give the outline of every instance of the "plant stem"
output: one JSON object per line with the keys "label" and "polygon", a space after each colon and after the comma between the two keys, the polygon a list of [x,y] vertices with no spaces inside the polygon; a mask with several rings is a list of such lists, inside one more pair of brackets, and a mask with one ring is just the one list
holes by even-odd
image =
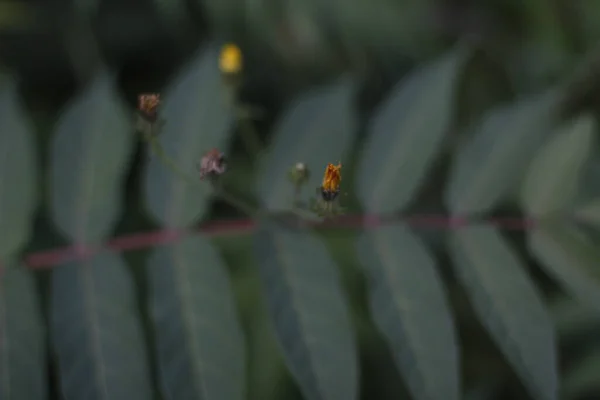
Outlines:
{"label": "plant stem", "polygon": [[239,199],[228,192],[224,189],[221,182],[216,179],[212,181],[212,185],[215,195],[235,208],[241,211],[246,214],[251,218],[257,218],[260,213],[260,209],[252,206],[244,201]]}
{"label": "plant stem", "polygon": [[294,188],[293,205],[295,208],[299,207],[300,203],[300,198],[302,186],[299,184],[294,184]]}
{"label": "plant stem", "polygon": [[158,141],[156,136],[151,132],[150,134],[145,136],[145,138],[152,151],[160,160],[167,168],[184,180],[191,184],[196,184],[198,183],[192,176],[181,170],[177,164],[168,156]]}
{"label": "plant stem", "polygon": [[[306,226],[306,221],[296,212],[292,212],[298,219],[297,223],[291,225],[287,219],[278,217],[270,214],[257,207],[255,207],[234,196],[225,190],[217,177],[213,177],[212,182],[212,186],[215,196],[216,196],[242,212],[252,219],[263,220],[272,220],[281,224],[289,228],[300,228]],[[191,185],[197,185],[202,184],[190,175],[180,169],[177,164],[166,153],[153,133],[153,127],[145,133],[144,137],[146,141],[151,147],[152,151],[166,167]]]}
{"label": "plant stem", "polygon": [[[189,183],[195,185],[200,184],[190,175],[181,170],[178,166],[166,153],[158,141],[155,135],[151,134],[146,137],[155,155],[164,163],[167,168]],[[233,207],[238,209],[252,218],[256,215],[256,209],[243,201],[236,198],[223,189],[222,185],[217,180],[213,179],[212,184],[215,194]]]}

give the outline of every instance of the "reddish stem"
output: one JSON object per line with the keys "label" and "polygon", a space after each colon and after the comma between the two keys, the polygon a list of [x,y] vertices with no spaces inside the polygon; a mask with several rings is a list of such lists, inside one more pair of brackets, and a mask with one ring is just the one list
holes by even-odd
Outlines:
{"label": "reddish stem", "polygon": [[[535,221],[530,219],[514,218],[497,218],[480,221],[471,221],[466,218],[437,215],[420,215],[383,217],[375,215],[346,215],[311,224],[313,228],[320,229],[359,228],[374,228],[393,223],[403,222],[416,228],[433,229],[455,229],[463,227],[469,224],[482,223],[489,224],[501,229],[514,230],[527,230],[533,228]],[[209,236],[217,236],[241,234],[250,234],[255,228],[255,222],[247,219],[218,221],[201,225],[198,230],[185,231],[164,230],[126,235],[114,238],[103,247],[116,251],[126,251],[173,243],[196,231]],[[25,264],[32,268],[44,268],[83,258],[102,250],[102,247],[84,249],[80,247],[67,247],[32,253],[25,256]]]}

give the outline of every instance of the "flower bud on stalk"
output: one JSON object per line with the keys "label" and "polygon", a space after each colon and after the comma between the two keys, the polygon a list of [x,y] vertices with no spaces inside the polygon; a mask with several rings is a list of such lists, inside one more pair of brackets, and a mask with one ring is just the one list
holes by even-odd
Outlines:
{"label": "flower bud on stalk", "polygon": [[160,94],[152,93],[154,94],[142,94],[138,96],[138,117],[136,123],[136,131],[141,132],[148,145],[148,156],[151,156],[153,144],[152,142],[157,134],[160,127],[158,123],[158,108],[160,104]]}
{"label": "flower bud on stalk", "polygon": [[301,162],[298,162],[289,170],[288,175],[289,180],[297,187],[301,186],[307,182],[310,176],[310,172],[305,164]]}
{"label": "flower bud on stalk", "polygon": [[294,200],[293,202],[295,207],[302,207],[302,202],[301,204],[300,198],[302,187],[309,179],[310,173],[306,165],[301,162],[297,162],[288,172],[288,178],[290,182],[294,185]]}
{"label": "flower bud on stalk", "polygon": [[340,192],[341,174],[341,168],[342,166],[340,162],[336,167],[332,164],[328,164],[324,176],[320,189],[320,193],[324,201],[330,202],[336,199]]}
{"label": "flower bud on stalk", "polygon": [[138,96],[138,109],[140,113],[144,118],[150,122],[156,122],[158,114],[158,108],[160,104],[160,94],[142,94]]}
{"label": "flower bud on stalk", "polygon": [[229,43],[224,45],[219,56],[219,69],[221,73],[224,84],[228,91],[229,100],[232,105],[235,104],[236,97],[238,89],[241,83],[241,78],[243,70],[243,56],[241,50],[236,44]]}
{"label": "flower bud on stalk", "polygon": [[325,171],[321,186],[317,188],[318,199],[312,202],[311,208],[321,216],[329,216],[342,213],[341,207],[339,207],[338,200],[340,192],[341,176],[341,163],[338,163],[338,165],[328,164]]}
{"label": "flower bud on stalk", "polygon": [[207,177],[212,180],[226,172],[227,166],[224,153],[221,152],[215,148],[209,151],[203,156],[198,164],[198,170],[200,174],[200,179],[203,180]]}

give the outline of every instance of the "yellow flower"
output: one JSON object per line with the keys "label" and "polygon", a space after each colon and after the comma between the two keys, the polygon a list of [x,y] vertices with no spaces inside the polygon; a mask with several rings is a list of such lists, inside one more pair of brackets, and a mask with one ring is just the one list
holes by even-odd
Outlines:
{"label": "yellow flower", "polygon": [[335,199],[339,193],[340,189],[341,175],[341,168],[342,166],[340,162],[337,166],[330,164],[327,165],[321,187],[321,193],[324,201],[331,201]]}
{"label": "yellow flower", "polygon": [[219,67],[222,73],[230,74],[234,74],[239,73],[242,69],[243,59],[241,51],[237,45],[233,44],[226,44],[222,49],[220,54],[219,63]]}

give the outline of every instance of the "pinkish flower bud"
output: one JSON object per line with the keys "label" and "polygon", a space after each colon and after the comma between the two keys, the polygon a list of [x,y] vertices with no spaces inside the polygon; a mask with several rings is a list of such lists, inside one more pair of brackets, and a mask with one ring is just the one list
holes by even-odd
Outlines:
{"label": "pinkish flower bud", "polygon": [[198,167],[200,174],[200,179],[203,180],[207,176],[217,176],[223,174],[226,170],[227,167],[224,154],[216,149],[212,149],[205,154],[200,161]]}

